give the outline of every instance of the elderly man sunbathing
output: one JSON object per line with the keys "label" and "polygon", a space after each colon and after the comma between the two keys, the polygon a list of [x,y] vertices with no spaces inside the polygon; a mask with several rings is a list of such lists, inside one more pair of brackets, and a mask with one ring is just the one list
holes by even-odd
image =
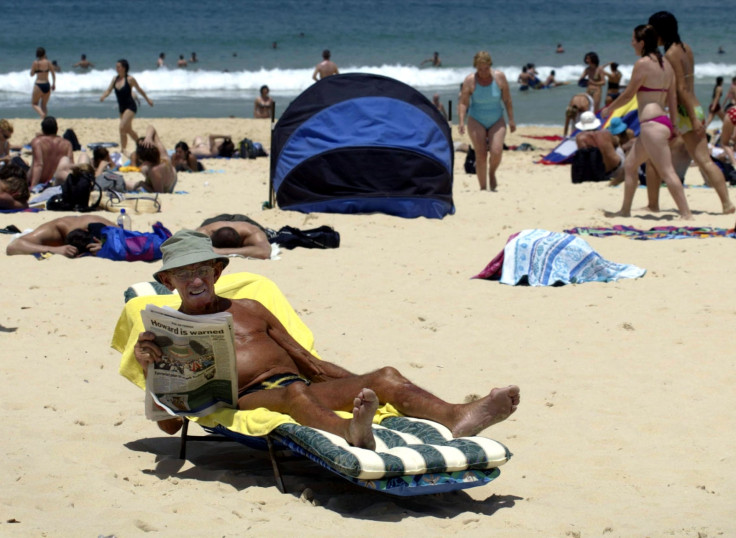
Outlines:
{"label": "elderly man sunbathing", "polygon": [[[413,384],[394,368],[386,367],[367,374],[356,375],[334,364],[317,359],[292,338],[275,316],[257,301],[246,299],[229,299],[215,295],[214,286],[229,260],[215,253],[208,236],[191,230],[181,230],[162,244],[163,266],[153,277],[172,291],[176,289],[182,299],[180,311],[193,315],[228,311],[233,315],[239,392],[238,408],[248,410],[263,408],[287,414],[303,425],[321,429],[340,436],[353,446],[375,449],[371,423],[379,402],[390,402],[404,415],[436,421],[448,427],[455,437],[471,436],[492,425],[506,419],[516,410],[521,398],[518,386],[495,388],[483,398],[467,404],[449,404]],[[146,373],[149,364],[161,360],[162,352],[152,332],[141,332],[134,347],[134,356]],[[174,418],[158,422],[161,429],[173,435],[181,425],[181,419]],[[342,419],[333,410],[352,411],[352,419]]]}

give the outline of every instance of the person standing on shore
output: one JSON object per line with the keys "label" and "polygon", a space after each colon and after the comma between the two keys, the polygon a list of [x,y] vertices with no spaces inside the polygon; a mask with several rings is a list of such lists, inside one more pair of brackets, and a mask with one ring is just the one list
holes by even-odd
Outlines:
{"label": "person standing on shore", "polygon": [[331,56],[331,52],[327,49],[325,49],[322,54],[323,60],[316,66],[312,77],[315,82],[329,76],[340,74],[336,64],[330,60]]}
{"label": "person standing on shore", "polygon": [[721,108],[720,101],[722,96],[723,86],[723,77],[720,76],[716,78],[716,83],[713,89],[712,96],[712,100],[709,106],[709,113],[705,123],[705,128],[707,128],[716,115],[723,121],[725,114]]}
{"label": "person standing on shore", "polygon": [[[51,62],[47,59],[44,47],[38,47],[36,51],[36,59],[32,64],[30,72],[30,77],[37,76],[33,87],[31,103],[33,108],[43,120],[47,114],[47,104],[50,98],[51,92],[55,90],[55,85],[56,75]],[[49,83],[49,73],[51,76],[51,83]]]}
{"label": "person standing on shore", "polygon": [[492,60],[488,51],[479,51],[472,62],[477,71],[468,75],[463,83],[458,110],[459,115],[458,130],[462,136],[465,132],[465,119],[468,115],[467,126],[472,145],[476,152],[476,171],[481,191],[485,190],[487,185],[492,192],[497,188],[496,172],[501,162],[506,128],[503,112],[505,107],[510,129],[512,133],[516,130],[511,96],[506,76],[500,71],[492,69]]}
{"label": "person standing on shore", "polygon": [[140,87],[134,77],[128,75],[129,69],[129,64],[126,59],[121,59],[116,64],[117,76],[113,78],[110,85],[100,98],[101,102],[105,100],[114,89],[117,98],[120,115],[120,121],[119,128],[121,143],[121,152],[125,154],[127,145],[127,138],[129,135],[136,144],[139,137],[132,127],[133,120],[137,111],[137,104],[133,97],[132,89],[136,89],[140,93],[152,108],[153,102]]}
{"label": "person standing on shore", "polygon": [[[633,200],[638,184],[638,170],[640,165],[648,159],[663,177],[680,213],[682,219],[692,219],[683,186],[674,169],[668,141],[678,135],[677,128],[672,125],[676,117],[676,98],[675,77],[673,69],[669,62],[665,61],[658,48],[658,37],[652,25],[640,25],[634,29],[631,44],[640,59],[635,63],[629,84],[619,97],[601,111],[601,118],[606,118],[617,108],[627,103],[636,96],[640,126],[640,133],[624,163],[625,182],[624,187],[624,197],[621,209],[615,213],[606,213],[610,217],[629,217]],[[653,167],[647,166],[648,173]],[[665,110],[666,106],[669,110],[669,115]]]}
{"label": "person standing on shore", "polygon": [[254,100],[254,113],[253,111],[254,118],[271,119],[273,116],[274,101],[269,94],[269,88],[267,85],[263,85],[260,89],[260,95]]}
{"label": "person standing on shore", "polygon": [[579,80],[579,85],[586,84],[586,93],[592,97],[594,102],[594,114],[600,110],[600,104],[602,92],[602,88],[606,81],[603,69],[599,65],[600,61],[596,52],[590,52],[585,55],[584,60],[587,67],[583,72]]}
{"label": "person standing on shore", "polygon": [[[694,56],[690,46],[682,42],[679,35],[677,19],[668,11],[660,11],[649,17],[649,24],[653,26],[658,35],[658,44],[664,46],[665,56],[674,69],[677,93],[677,125],[689,154],[696,163],[707,183],[716,190],[722,204],[723,213],[729,214],[736,212],[736,208],[731,202],[724,176],[719,167],[711,159],[707,144],[706,133],[703,121],[705,117],[702,109],[694,93]],[[649,207],[658,207],[658,202],[650,198],[659,194],[659,177],[653,179],[657,187],[656,192],[653,185],[650,191]]]}

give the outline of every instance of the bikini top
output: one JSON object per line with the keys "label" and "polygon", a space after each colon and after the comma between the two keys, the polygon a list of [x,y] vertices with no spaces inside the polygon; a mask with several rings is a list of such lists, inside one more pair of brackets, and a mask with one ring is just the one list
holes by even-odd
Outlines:
{"label": "bikini top", "polygon": [[647,87],[643,85],[639,87],[638,92],[667,92],[669,88],[653,88]]}

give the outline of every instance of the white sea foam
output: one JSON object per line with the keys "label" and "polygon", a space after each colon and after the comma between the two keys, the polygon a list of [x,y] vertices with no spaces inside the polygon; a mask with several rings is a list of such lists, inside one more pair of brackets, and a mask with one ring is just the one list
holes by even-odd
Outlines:
{"label": "white sea foam", "polygon": [[[267,84],[274,94],[298,94],[312,84],[312,69],[261,69],[260,70],[227,72],[181,69],[162,69],[131,73],[146,92],[154,94],[174,94],[178,93],[239,91],[255,94],[262,84]],[[468,68],[430,68],[422,69],[415,66],[399,65],[383,65],[379,66],[349,66],[341,68],[341,72],[356,72],[378,74],[394,78],[420,90],[427,90],[457,87],[472,70]],[[57,94],[84,94],[105,92],[115,74],[114,69],[104,70],[93,70],[87,73],[63,72],[58,75],[56,89]],[[32,88],[34,79],[25,71],[0,74],[0,92],[28,94]],[[576,82],[584,69],[579,65],[548,66],[541,65],[536,67],[540,79],[544,80],[554,68],[557,81]],[[728,80],[732,73],[736,73],[736,65],[707,63],[696,65],[695,73],[697,79],[711,79],[717,76],[725,76]],[[499,66],[513,85],[522,69],[515,66]],[[626,79],[630,78],[633,65],[620,65],[619,69]]]}

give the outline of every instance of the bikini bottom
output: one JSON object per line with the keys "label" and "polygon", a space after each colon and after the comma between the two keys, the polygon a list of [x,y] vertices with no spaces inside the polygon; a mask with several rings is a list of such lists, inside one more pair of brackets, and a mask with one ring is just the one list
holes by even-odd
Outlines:
{"label": "bikini bottom", "polygon": [[665,126],[669,129],[671,134],[670,138],[673,138],[674,136],[673,126],[669,117],[665,115],[661,115],[647,120],[643,120],[641,123],[651,122],[655,122]]}
{"label": "bikini bottom", "polygon": [[38,82],[40,83],[36,83],[36,86],[45,94],[49,93],[51,88],[50,84],[47,82]]}

